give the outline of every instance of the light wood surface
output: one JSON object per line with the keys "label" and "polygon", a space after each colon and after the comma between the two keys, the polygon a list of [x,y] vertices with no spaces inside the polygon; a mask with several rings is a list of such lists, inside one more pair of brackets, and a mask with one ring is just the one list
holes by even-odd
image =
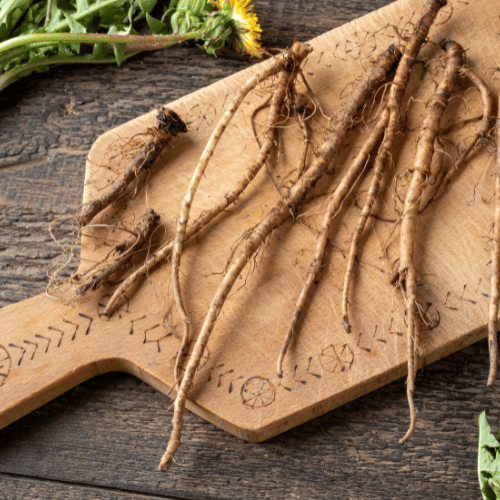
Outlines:
{"label": "light wood surface", "polygon": [[[388,281],[397,264],[397,209],[401,207],[394,190],[404,184],[403,174],[410,168],[419,122],[438,65],[439,48],[431,42],[422,54],[431,70],[423,75],[417,65],[412,86],[414,100],[408,101],[409,129],[390,176],[386,178],[385,200],[363,244],[352,300],[353,333],[344,333],[339,317],[341,284],[350,237],[366,188],[363,183],[343,209],[342,220],[331,236],[328,263],[309,306],[298,337],[285,360],[282,380],[275,373],[276,359],[308,266],[325,206],[324,194],[334,186],[343,167],[361,143],[363,132],[349,137],[350,146],[337,166],[337,174],[316,188],[316,199],[306,207],[300,221],[284,225],[268,242],[224,307],[190,397],[189,409],[233,434],[251,441],[262,441],[405,375],[404,321],[401,303]],[[2,309],[3,330],[0,347],[2,363],[0,426],[5,426],[86,379],[106,371],[122,370],[132,373],[167,394],[173,383],[172,365],[179,345],[179,323],[169,289],[169,268],[165,266],[152,272],[131,295],[109,322],[99,317],[108,289],[70,303],[70,290],[59,301],[42,296]],[[489,287],[489,234],[492,212],[488,179],[491,157],[487,146],[477,153],[446,196],[423,213],[418,265],[421,273],[420,301],[431,319],[438,319],[438,325],[424,332],[421,349],[425,365],[484,337]],[[106,213],[100,222],[131,228],[148,206],[161,214],[166,239],[172,237],[180,203],[194,165],[214,125],[231,96],[259,66],[255,66],[168,105],[190,123],[190,132],[162,155],[147,180],[119,217]],[[370,63],[370,58],[394,41],[394,28],[386,26],[389,21],[401,29],[419,14],[419,2],[399,2],[315,39],[305,67],[309,82],[327,115],[336,113],[350,85]],[[185,251],[182,268],[182,284],[194,332],[199,328],[234,242],[263,216],[277,196],[267,174],[262,174],[242,200]],[[471,5],[461,4],[443,10],[430,37],[433,42],[448,36],[467,48],[467,62],[498,91],[491,68],[500,65],[499,56],[483,48],[494,46],[497,34],[496,3],[484,1]],[[218,148],[200,188],[194,216],[225,193],[242,172],[257,150],[250,123],[251,112],[268,96],[265,85],[246,101]],[[84,201],[101,191],[119,168],[120,147],[126,150],[129,139],[153,125],[155,111],[104,134],[95,143],[88,158]],[[300,135],[294,124],[283,132],[275,180],[294,174]],[[463,83],[446,118],[448,124],[480,114],[478,96]],[[99,242],[120,239],[116,232],[100,228],[82,242],[82,268],[109,249]],[[478,122],[449,138],[462,147]],[[319,142],[323,123],[319,118],[314,121]],[[362,127],[369,126],[369,115]]]}

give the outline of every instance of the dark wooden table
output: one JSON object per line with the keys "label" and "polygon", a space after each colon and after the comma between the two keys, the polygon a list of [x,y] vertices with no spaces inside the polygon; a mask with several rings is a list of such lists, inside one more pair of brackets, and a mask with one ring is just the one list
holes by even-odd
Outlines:
{"label": "dark wooden table", "polygon": [[[420,417],[415,435],[407,445],[397,444],[406,429],[408,415],[404,380],[399,381],[261,444],[249,444],[222,431],[189,412],[186,417],[185,443],[176,457],[181,463],[166,474],[155,471],[170,432],[170,400],[144,383],[126,374],[109,374],[92,379],[0,431],[0,499],[42,499],[251,498],[356,499],[417,498],[480,499],[476,469],[477,415],[486,409],[495,429],[500,421],[500,394],[485,388],[488,361],[487,348],[483,341],[424,369],[418,376],[416,399]],[[47,232],[47,224],[55,218],[75,211],[81,200],[86,155],[95,139],[106,130],[253,64],[227,50],[214,60],[192,45],[139,56],[120,67],[62,67],[17,83],[0,95],[0,306],[6,306],[43,292],[47,281],[47,272],[60,251]],[[389,0],[308,0],[255,0],[255,7],[263,26],[265,46],[283,48],[295,37],[304,41],[387,4]],[[71,224],[62,227],[60,237],[70,238]]]}

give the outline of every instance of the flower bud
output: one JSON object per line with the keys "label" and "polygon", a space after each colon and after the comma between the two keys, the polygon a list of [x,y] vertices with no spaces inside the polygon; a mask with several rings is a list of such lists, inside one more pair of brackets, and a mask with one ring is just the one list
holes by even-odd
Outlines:
{"label": "flower bud", "polygon": [[175,5],[175,11],[171,17],[172,32],[182,34],[198,29],[203,22],[204,17],[209,14],[212,9],[207,0],[179,0]]}

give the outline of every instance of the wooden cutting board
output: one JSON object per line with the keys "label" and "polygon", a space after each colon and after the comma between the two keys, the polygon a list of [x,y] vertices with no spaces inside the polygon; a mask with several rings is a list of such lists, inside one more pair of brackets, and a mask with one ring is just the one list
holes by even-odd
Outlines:
{"label": "wooden cutting board", "polygon": [[[290,220],[272,236],[243,274],[224,307],[195,381],[187,408],[228,431],[249,441],[262,441],[358,397],[406,374],[403,303],[388,281],[398,259],[398,216],[422,115],[440,69],[439,45],[430,42],[420,55],[428,63],[415,65],[408,102],[408,133],[385,180],[384,198],[364,237],[351,298],[352,333],[343,331],[340,314],[341,291],[351,233],[365,196],[369,172],[345,204],[330,237],[326,265],[304,317],[300,332],[285,357],[283,378],[276,376],[276,362],[302,283],[314,251],[315,238],[327,203],[325,195],[338,183],[342,169],[357,151],[378,107],[368,108],[358,131],[350,134],[334,174],[316,185],[315,197],[293,224]],[[130,372],[166,394],[171,393],[174,360],[180,343],[181,324],[172,299],[169,265],[157,267],[125,299],[110,321],[99,315],[112,289],[100,289],[75,301],[71,289],[52,299],[44,294],[0,310],[0,427],[3,427],[92,376],[114,370]],[[419,302],[430,326],[422,335],[421,356],[425,365],[484,337],[488,306],[492,205],[492,145],[487,143],[476,152],[447,195],[422,212],[417,260],[420,275]],[[196,163],[213,128],[237,89],[259,68],[259,64],[167,105],[189,123],[189,132],[161,155],[143,184],[122,204],[123,212],[106,211],[100,220],[106,227],[95,228],[82,240],[81,269],[86,269],[126,233],[109,227],[132,228],[148,206],[161,214],[160,236],[165,241],[173,237],[181,201]],[[294,175],[301,146],[299,127],[292,120],[284,126],[275,163],[259,175],[243,198],[210,228],[186,246],[182,264],[182,286],[193,332],[198,331],[235,242],[259,221],[276,200],[279,187]],[[309,42],[313,50],[304,67],[311,88],[327,114],[334,115],[371,58],[397,40],[397,33],[410,28],[421,12],[421,1],[400,1]],[[496,0],[477,0],[473,3],[457,2],[442,11],[429,37],[434,43],[447,36],[461,43],[467,51],[467,61],[498,95],[500,74],[499,27],[500,6]],[[203,180],[191,213],[194,217],[229,190],[258,151],[250,117],[265,100],[272,82],[267,82],[247,98],[222,139]],[[100,136],[89,153],[83,200],[89,200],[115,179],[138,135],[155,124],[155,110]],[[479,94],[463,81],[442,124],[449,131],[444,138],[445,162],[454,157],[480,125],[477,120],[455,129],[451,125],[481,115]],[[310,121],[315,143],[319,145],[326,122],[318,113]],[[256,130],[265,119],[265,110],[256,113]]]}

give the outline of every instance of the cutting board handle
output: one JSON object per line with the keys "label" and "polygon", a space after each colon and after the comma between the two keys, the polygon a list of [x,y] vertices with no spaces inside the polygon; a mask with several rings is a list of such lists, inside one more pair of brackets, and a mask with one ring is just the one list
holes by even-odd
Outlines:
{"label": "cutting board handle", "polygon": [[102,321],[96,321],[95,301],[89,301],[76,309],[63,306],[61,302],[51,299],[44,294],[4,308],[0,310],[0,323],[2,327],[0,335],[0,429],[85,380],[100,373],[98,359],[102,359],[102,349],[91,349],[100,333]]}
{"label": "cutting board handle", "polygon": [[0,429],[93,376],[113,371],[132,373],[164,393],[169,394],[173,383],[173,365],[180,342],[169,328],[165,328],[160,318],[143,307],[132,309],[127,306],[117,310],[110,320],[103,317],[105,298],[96,293],[90,293],[69,306],[61,300],[54,300],[43,294],[7,307],[0,309],[0,416]]}

